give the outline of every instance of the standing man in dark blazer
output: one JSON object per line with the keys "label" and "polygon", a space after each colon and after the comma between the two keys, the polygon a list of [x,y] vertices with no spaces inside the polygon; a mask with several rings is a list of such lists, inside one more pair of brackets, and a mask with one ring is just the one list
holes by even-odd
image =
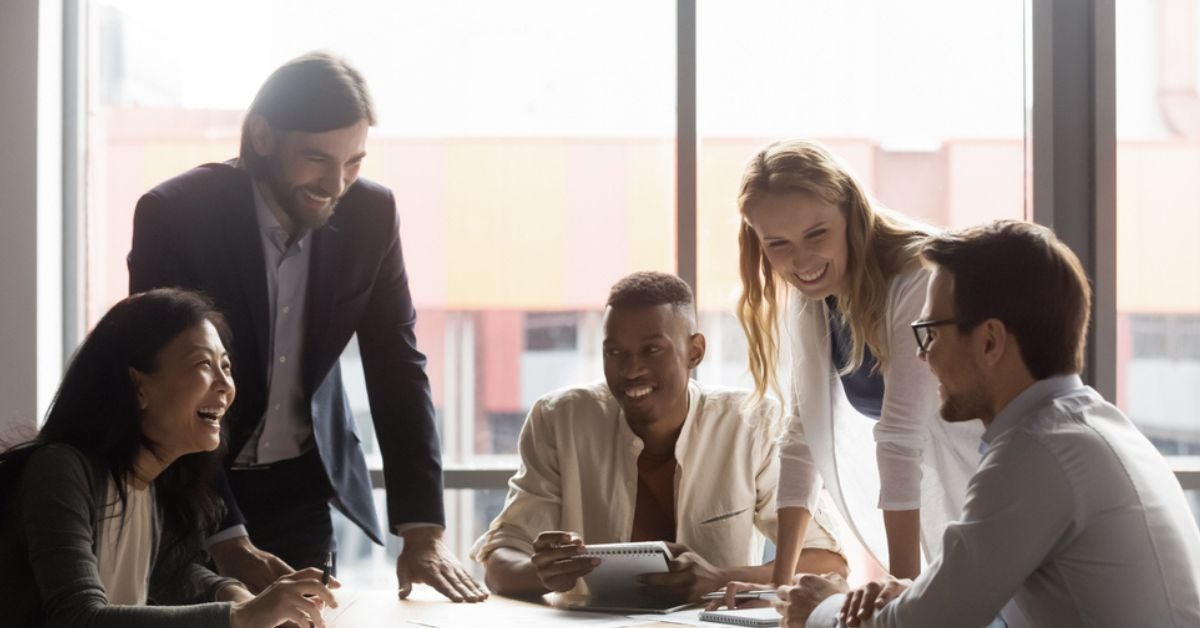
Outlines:
{"label": "standing man in dark blazer", "polygon": [[371,482],[337,360],[353,334],[357,332],[373,421],[383,457],[390,531],[405,538],[397,569],[401,597],[406,597],[413,583],[426,582],[454,601],[482,601],[487,595],[441,542],[445,522],[440,448],[423,353],[416,348],[415,316],[402,255],[396,204],[389,189],[358,177],[368,130],[374,123],[373,106],[362,76],[343,61],[326,53],[309,53],[278,68],[260,89],[244,121],[239,159],[203,165],[158,185],[140,199],[135,212],[132,248],[128,258],[131,293],[168,285],[200,290],[214,299],[234,330],[232,353],[238,398],[228,413],[225,475],[220,479],[229,513],[221,531],[209,539],[209,550],[221,574],[239,578],[257,592],[291,569],[323,564],[333,542],[330,503],[379,543],[383,542],[371,492]]}

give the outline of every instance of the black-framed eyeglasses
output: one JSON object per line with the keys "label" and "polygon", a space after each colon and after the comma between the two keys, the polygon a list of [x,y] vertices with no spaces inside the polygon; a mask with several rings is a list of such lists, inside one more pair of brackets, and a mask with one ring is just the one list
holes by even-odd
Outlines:
{"label": "black-framed eyeglasses", "polygon": [[919,350],[923,353],[927,352],[929,344],[935,336],[934,328],[945,325],[959,323],[958,319],[940,319],[928,321],[920,320],[912,322],[911,325]]}

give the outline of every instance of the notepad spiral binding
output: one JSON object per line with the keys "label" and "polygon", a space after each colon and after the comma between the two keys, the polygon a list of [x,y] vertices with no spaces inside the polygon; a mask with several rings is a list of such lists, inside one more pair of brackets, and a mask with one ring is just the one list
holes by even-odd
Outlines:
{"label": "notepad spiral binding", "polygon": [[670,551],[663,542],[634,542],[630,543],[596,544],[586,546],[582,557],[629,556],[645,556],[664,555],[669,557]]}
{"label": "notepad spiral binding", "polygon": [[761,620],[749,618],[742,618],[725,616],[721,618],[720,622],[732,625],[752,627],[752,628],[764,626],[764,624]]}
{"label": "notepad spiral binding", "polygon": [[782,618],[771,609],[752,609],[747,616],[738,616],[736,611],[701,612],[700,621],[750,627],[754,628],[780,626]]}
{"label": "notepad spiral binding", "polygon": [[624,555],[641,555],[639,556],[660,554],[661,551],[653,549],[628,549],[606,548],[596,548],[598,549],[585,551],[585,555],[605,556]]}

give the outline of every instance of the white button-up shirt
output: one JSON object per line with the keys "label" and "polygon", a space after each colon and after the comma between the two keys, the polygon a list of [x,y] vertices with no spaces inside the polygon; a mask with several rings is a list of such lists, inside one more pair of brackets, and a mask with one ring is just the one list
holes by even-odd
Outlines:
{"label": "white button-up shirt", "polygon": [[[979,469],[970,482],[962,520],[951,524],[945,532],[943,554],[904,594],[880,610],[866,626],[963,627],[988,625],[1011,598],[1032,625],[1041,627],[1108,626],[1200,627],[1200,535],[1182,490],[1164,458],[1127,418],[1074,375],[1039,380],[1011,401],[986,430],[983,438],[985,453]],[[809,618],[808,626],[834,626],[844,595],[828,598]]]}
{"label": "white button-up shirt", "polygon": [[[604,382],[554,392],[536,401],[520,433],[521,466],[510,482],[505,507],[473,547],[472,558],[481,562],[497,547],[510,547],[532,555],[534,539],[543,531],[564,530],[579,533],[586,543],[628,542],[632,531],[638,478],[637,461],[644,445],[628,425],[622,410]],[[676,470],[675,479],[676,540],[718,567],[762,564],[763,537],[776,538],[775,490],[778,476],[777,445],[768,419],[779,415],[778,403],[768,400],[750,412],[743,408],[750,392],[708,388],[690,381],[688,414],[675,447]],[[826,510],[818,508],[803,547],[841,551]]]}
{"label": "white button-up shirt", "polygon": [[289,236],[272,212],[255,183],[253,190],[256,213],[264,255],[270,326],[269,352],[272,357],[268,362],[268,398],[265,414],[235,460],[237,466],[267,464],[297,457],[312,447],[312,417],[303,391],[301,367],[305,325],[304,315],[311,256],[311,231],[294,242],[289,242]]}

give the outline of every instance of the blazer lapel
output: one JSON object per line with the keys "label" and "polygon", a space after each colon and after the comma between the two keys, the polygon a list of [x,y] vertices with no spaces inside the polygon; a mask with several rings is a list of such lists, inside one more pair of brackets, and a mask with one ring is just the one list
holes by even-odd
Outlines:
{"label": "blazer lapel", "polygon": [[[325,353],[324,341],[328,336],[328,330],[332,321],[336,293],[341,274],[341,263],[344,257],[345,238],[339,229],[339,215],[336,211],[327,223],[313,233],[307,293],[305,340],[304,344],[303,383],[306,396],[311,397],[319,383],[317,374],[323,374],[332,358]],[[337,360],[336,354],[331,360]]]}
{"label": "blazer lapel", "polygon": [[265,371],[268,349],[269,319],[265,264],[254,204],[251,179],[247,175],[244,185],[233,186],[230,202],[226,204],[225,229],[226,241],[229,245],[228,254],[225,256],[230,282],[240,284],[253,326],[257,351],[255,363],[251,372],[262,373],[262,383],[264,391],[266,386]]}

